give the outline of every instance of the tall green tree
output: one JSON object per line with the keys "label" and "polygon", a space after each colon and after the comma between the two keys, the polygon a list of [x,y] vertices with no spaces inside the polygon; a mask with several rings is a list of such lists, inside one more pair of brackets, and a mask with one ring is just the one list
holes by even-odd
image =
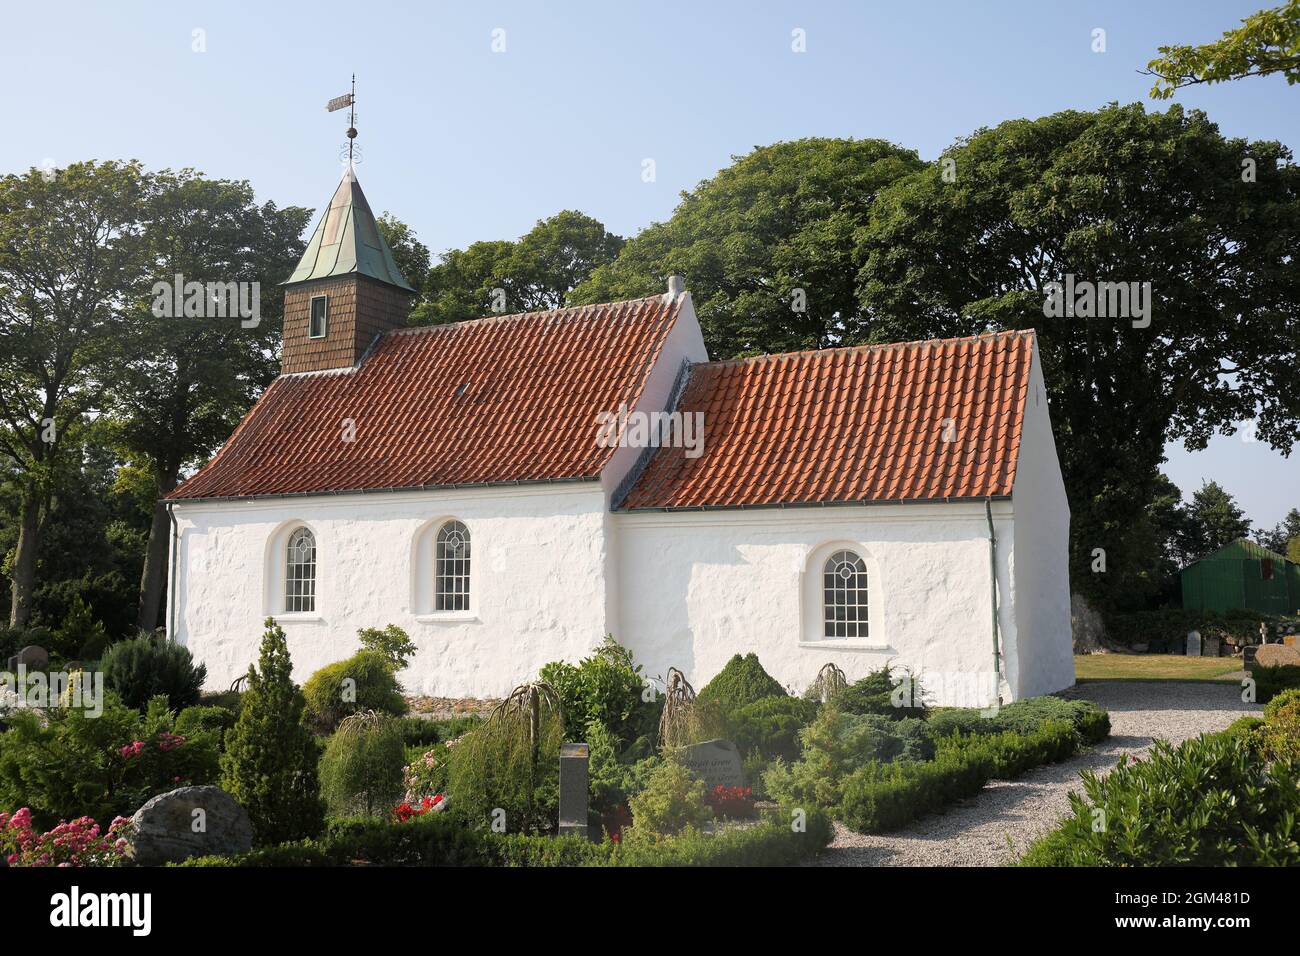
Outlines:
{"label": "tall green tree", "polygon": [[1255,538],[1262,546],[1287,556],[1291,541],[1300,540],[1300,509],[1291,508],[1282,521],[1269,530],[1261,528],[1256,530]]}
{"label": "tall green tree", "polygon": [[1288,0],[1284,4],[1260,11],[1245,19],[1240,27],[1225,32],[1220,39],[1203,45],[1173,45],[1159,47],[1160,56],[1150,62],[1145,72],[1156,77],[1150,96],[1166,100],[1179,89],[1190,85],[1226,82],[1250,76],[1284,75],[1289,85],[1300,82],[1300,0]]}
{"label": "tall green tree", "polygon": [[[168,556],[169,520],[160,498],[175,487],[184,468],[200,463],[224,442],[261,390],[279,373],[277,355],[281,337],[283,293],[279,286],[303,251],[301,236],[311,210],[256,203],[249,183],[206,179],[191,169],[179,172],[163,171],[149,177],[148,199],[142,214],[151,267],[146,281],[141,283],[139,305],[111,338],[105,377],[111,404],[114,444],[126,460],[137,464],[153,479],[155,501],[139,588],[136,623],[147,630],[157,626]],[[209,298],[201,315],[175,315],[175,308],[155,310],[154,282],[171,287],[179,274],[185,283],[247,283],[245,303],[258,306],[256,317],[241,319],[226,300],[218,310]],[[252,283],[260,284],[260,294],[254,297]]]}
{"label": "tall green tree", "polygon": [[463,250],[449,250],[429,272],[421,300],[413,310],[412,323],[424,325],[466,320],[504,311],[512,313],[560,308],[568,303],[571,293],[597,269],[615,259],[625,240],[608,232],[600,222],[578,211],[566,210],[538,223],[516,242],[504,240],[475,242]]}
{"label": "tall green tree", "polygon": [[1182,532],[1182,550],[1187,561],[1193,561],[1206,556],[1232,542],[1250,535],[1250,523],[1232,495],[1216,482],[1208,481],[1194,493],[1186,508],[1186,522]]}
{"label": "tall green tree", "polygon": [[101,408],[103,398],[102,355],[111,336],[121,328],[134,308],[147,265],[142,215],[148,184],[137,163],[85,162],[48,173],[36,170],[0,178],[0,453],[20,496],[17,540],[7,568],[11,581],[10,624],[27,625],[31,615],[37,557],[58,469],[68,466],[67,450],[89,414]]}
{"label": "tall green tree", "polygon": [[227,733],[221,763],[221,786],[248,811],[257,843],[265,845],[318,836],[324,824],[324,807],[320,794],[318,774],[319,748],[312,733],[301,723],[306,701],[301,690],[292,680],[292,666],[285,635],[273,619],[267,619],[257,666],[249,668],[247,689],[241,697],[238,721]]}
{"label": "tall green tree", "polygon": [[757,148],[687,193],[667,222],[653,224],[627,243],[616,261],[597,270],[571,297],[578,303],[606,302],[664,292],[667,275],[685,275],[710,353],[714,358],[832,346],[858,341],[864,333],[865,317],[855,289],[855,234],[868,222],[873,203],[882,188],[923,167],[916,154],[881,140],[807,139]]}
{"label": "tall green tree", "polygon": [[379,232],[393,253],[394,259],[402,275],[411,286],[419,290],[426,284],[430,267],[430,253],[428,247],[420,242],[413,230],[405,223],[386,211],[376,221]]}
{"label": "tall green tree", "polygon": [[[1226,138],[1202,113],[1174,107],[1157,114],[1133,105],[1007,122],[959,142],[931,167],[896,183],[879,197],[870,226],[860,234],[859,294],[875,340],[886,341],[973,334],[992,329],[1036,329],[1058,452],[1071,508],[1072,574],[1076,586],[1103,603],[1116,603],[1108,585],[1120,576],[1091,573],[1093,548],[1106,550],[1110,571],[1146,561],[1132,533],[1138,515],[1156,491],[1164,446],[1173,440],[1201,449],[1215,432],[1231,432],[1238,421],[1254,418],[1259,439],[1289,450],[1300,415],[1300,272],[1293,257],[1300,246],[1300,173],[1281,144]],[[1047,318],[1049,286],[1070,276],[1085,281],[1151,282],[1149,325],[1139,317]],[[1257,177],[1242,177],[1244,158],[1256,159]]]}

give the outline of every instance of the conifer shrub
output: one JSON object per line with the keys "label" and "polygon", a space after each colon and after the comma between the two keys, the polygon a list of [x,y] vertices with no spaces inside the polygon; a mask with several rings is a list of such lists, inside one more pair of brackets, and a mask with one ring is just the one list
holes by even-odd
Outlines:
{"label": "conifer shrub", "polygon": [[341,817],[354,815],[385,816],[401,799],[404,792],[403,773],[406,763],[406,751],[400,730],[392,718],[371,711],[351,715],[343,719],[325,746],[320,763],[321,792],[330,815]]}
{"label": "conifer shrub", "polygon": [[629,800],[633,824],[632,829],[642,836],[648,833],[667,835],[674,834],[687,827],[699,828],[714,817],[705,800],[706,788],[704,782],[694,777],[686,767],[676,759],[668,757],[651,773],[644,789]]}
{"label": "conifer shrub", "polygon": [[374,649],[363,649],[347,659],[330,664],[313,673],[302,687],[306,703],[305,718],[309,726],[318,733],[325,734],[332,732],[344,718],[351,714],[372,710],[378,713],[399,716],[407,714],[407,703],[402,694],[391,659],[384,652]]}
{"label": "conifer shrub", "polygon": [[52,646],[47,648],[66,659],[99,660],[109,645],[109,636],[102,622],[94,618],[90,607],[81,595],[75,595],[61,625],[52,635]]}
{"label": "conifer shrub", "polygon": [[201,732],[212,732],[220,743],[226,731],[233,727],[237,719],[237,711],[221,706],[196,706],[186,707],[177,717],[175,723],[176,733],[188,736]]}
{"label": "conifer shrub", "polygon": [[868,762],[925,761],[935,757],[935,745],[925,722],[914,718],[893,720],[878,714],[852,714],[840,710],[836,704],[823,705],[814,721],[799,734],[803,746],[801,758],[789,765],[779,759],[765,774],[764,784],[770,795],[789,805],[833,807],[840,803],[845,779]]}
{"label": "conifer shrub", "polygon": [[768,697],[787,697],[786,689],[765,671],[756,655],[752,652],[742,657],[739,653],[734,655],[719,673],[698,692],[698,700],[703,704],[717,705],[725,717],[729,717],[742,707]]}
{"label": "conifer shrub", "polygon": [[116,692],[124,704],[143,709],[154,696],[165,695],[171,710],[179,711],[198,702],[203,684],[206,679],[206,665],[196,665],[188,649],[167,639],[163,632],[141,632],[137,637],[115,643],[103,655],[100,666],[106,687]]}
{"label": "conifer shrub", "polygon": [[257,666],[250,667],[236,725],[225,735],[225,751],[221,759],[221,786],[248,812],[258,844],[273,844],[317,836],[325,822],[318,778],[319,745],[302,720],[305,707],[303,692],[292,682],[292,665],[284,633],[272,618],[267,619]]}
{"label": "conifer shrub", "polygon": [[728,723],[728,734],[741,752],[747,754],[755,751],[768,760],[780,757],[789,760],[797,759],[800,752],[799,732],[816,718],[819,704],[810,700],[787,696],[771,696],[749,703],[734,711]]}
{"label": "conifer shrub", "polygon": [[845,713],[862,715],[873,714],[895,719],[914,718],[924,718],[928,712],[923,702],[923,692],[920,679],[906,671],[896,674],[886,665],[845,688],[835,696],[835,705]]}

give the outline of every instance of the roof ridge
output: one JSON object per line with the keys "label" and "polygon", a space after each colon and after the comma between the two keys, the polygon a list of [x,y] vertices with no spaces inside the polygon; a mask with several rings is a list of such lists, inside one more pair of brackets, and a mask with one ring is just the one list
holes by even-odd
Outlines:
{"label": "roof ridge", "polygon": [[857,345],[803,350],[779,353],[771,353],[698,363],[702,365],[719,367],[788,359],[849,353],[898,349],[942,346],[956,343],[977,342],[982,340],[1007,339],[1027,336],[1036,337],[1036,329],[1023,329],[980,333],[972,336],[962,336],[943,339],[927,339],[888,343],[865,343]]}
{"label": "roof ridge", "polygon": [[552,309],[484,316],[453,322],[422,326],[410,326],[389,330],[384,334],[402,334],[427,333],[434,330],[458,327],[463,327],[560,315],[564,313],[572,313],[576,318],[583,313],[603,309],[617,309],[622,311],[623,307],[632,306],[652,300],[659,300],[666,305],[676,306],[679,302],[667,303],[662,293],[635,299],[623,300],[607,303],[593,303]]}

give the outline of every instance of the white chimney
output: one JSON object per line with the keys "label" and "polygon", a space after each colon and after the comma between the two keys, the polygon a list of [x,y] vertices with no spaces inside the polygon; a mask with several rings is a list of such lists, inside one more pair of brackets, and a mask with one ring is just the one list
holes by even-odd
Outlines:
{"label": "white chimney", "polygon": [[666,297],[667,302],[673,302],[685,291],[684,276],[677,274],[673,274],[668,277],[668,287]]}

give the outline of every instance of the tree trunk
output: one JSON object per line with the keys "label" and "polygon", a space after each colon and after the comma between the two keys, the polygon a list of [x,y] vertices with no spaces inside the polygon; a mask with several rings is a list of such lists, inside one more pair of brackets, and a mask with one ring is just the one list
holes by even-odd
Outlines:
{"label": "tree trunk", "polygon": [[[166,588],[166,578],[170,548],[171,528],[166,507],[161,498],[155,503],[140,584],[137,621],[137,627],[150,631],[159,626],[161,600]],[[160,497],[174,488],[176,483],[175,473],[160,482]]]}
{"label": "tree trunk", "polygon": [[12,588],[11,611],[9,620],[10,626],[25,627],[30,618],[39,537],[41,500],[36,489],[29,487],[24,494],[21,507],[20,529],[11,576]]}

